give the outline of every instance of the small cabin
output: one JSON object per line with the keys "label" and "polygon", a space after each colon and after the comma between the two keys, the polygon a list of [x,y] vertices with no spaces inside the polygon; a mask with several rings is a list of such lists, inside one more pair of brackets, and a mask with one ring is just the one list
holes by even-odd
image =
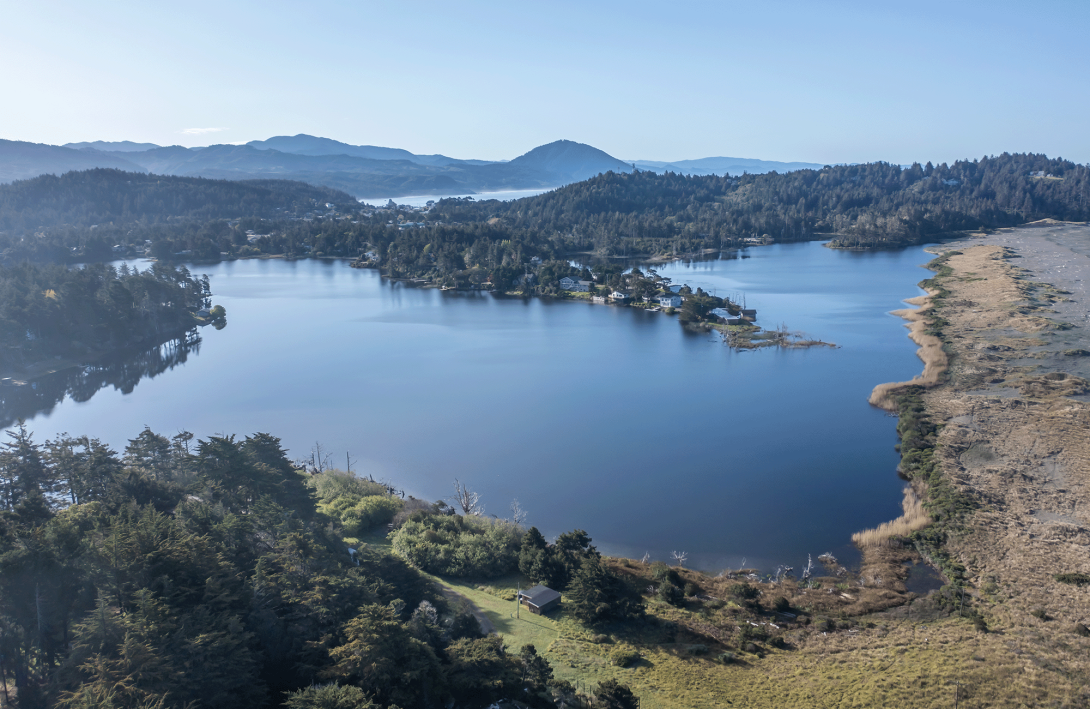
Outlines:
{"label": "small cabin", "polygon": [[532,613],[541,615],[559,606],[561,601],[561,593],[542,585],[539,585],[527,590],[519,592],[519,602],[524,606]]}
{"label": "small cabin", "polygon": [[681,306],[682,302],[682,297],[674,293],[663,295],[658,297],[658,302],[661,307],[668,308],[677,308]]}

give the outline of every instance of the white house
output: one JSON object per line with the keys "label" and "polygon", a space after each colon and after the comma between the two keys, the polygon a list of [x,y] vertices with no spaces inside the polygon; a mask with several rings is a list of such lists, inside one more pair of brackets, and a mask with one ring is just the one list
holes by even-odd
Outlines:
{"label": "white house", "polygon": [[559,281],[561,288],[568,291],[581,292],[589,292],[591,284],[591,281],[581,280],[574,279],[570,277],[565,277]]}
{"label": "white house", "polygon": [[626,302],[631,299],[631,295],[627,293],[618,290],[611,293],[610,297],[616,302]]}
{"label": "white house", "polygon": [[676,308],[681,306],[682,300],[681,296],[675,293],[658,296],[658,302],[661,307],[666,308]]}

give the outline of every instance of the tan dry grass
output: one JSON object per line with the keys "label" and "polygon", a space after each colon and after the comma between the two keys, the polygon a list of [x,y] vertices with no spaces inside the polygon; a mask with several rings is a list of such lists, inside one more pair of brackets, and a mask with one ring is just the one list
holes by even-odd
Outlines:
{"label": "tan dry grass", "polygon": [[924,364],[923,372],[907,382],[884,383],[876,386],[869,399],[869,403],[888,411],[895,411],[893,394],[904,387],[916,385],[930,387],[939,383],[948,366],[948,359],[939,338],[925,332],[928,326],[928,310],[932,307],[931,298],[935,293],[929,291],[929,296],[922,296],[906,300],[908,304],[921,306],[916,309],[902,309],[892,313],[908,321],[909,336],[919,347],[917,354]]}
{"label": "tan dry grass", "polygon": [[883,523],[877,527],[857,532],[852,535],[852,541],[861,548],[885,545],[892,536],[905,536],[930,524],[932,520],[924,508],[922,499],[911,486],[906,486],[902,502],[903,514],[899,517],[891,521]]}

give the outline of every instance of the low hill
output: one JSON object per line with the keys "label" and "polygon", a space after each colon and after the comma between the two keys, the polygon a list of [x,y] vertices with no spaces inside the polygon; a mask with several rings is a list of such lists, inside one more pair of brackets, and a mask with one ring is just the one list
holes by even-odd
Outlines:
{"label": "low hill", "polygon": [[73,148],[19,141],[4,140],[0,139],[0,184],[36,177],[45,174],[60,174],[75,170],[85,170],[93,168],[112,168],[137,172],[145,170],[141,166],[121,156],[90,150],[78,150]]}
{"label": "low hill", "polygon": [[330,188],[283,180],[234,181],[144,174],[110,169],[92,169],[58,176],[48,175],[0,186],[0,231],[22,231],[63,225],[86,226],[109,223],[164,222],[170,219],[199,219],[276,216],[285,212],[306,211],[328,202],[352,208],[359,206],[350,195]]}

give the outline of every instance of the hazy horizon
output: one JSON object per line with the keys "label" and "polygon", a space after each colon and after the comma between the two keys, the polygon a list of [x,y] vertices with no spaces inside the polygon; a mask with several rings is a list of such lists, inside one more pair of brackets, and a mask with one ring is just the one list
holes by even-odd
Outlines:
{"label": "hazy horizon", "polygon": [[906,9],[850,1],[823,6],[787,1],[755,7],[703,2],[670,7],[649,3],[552,4],[547,8],[473,1],[456,6],[349,4],[327,1],[306,6],[196,3],[168,6],[123,2],[94,7],[65,0],[49,6],[19,4],[8,7],[0,58],[21,69],[0,79],[7,106],[4,138],[50,144],[102,140],[195,146],[307,133],[355,144],[403,148],[414,153],[491,160],[509,159],[560,138],[592,145],[620,158],[663,161],[726,156],[789,162],[945,162],[1005,152],[1035,152],[1090,163],[1090,141],[1082,125],[1090,100],[1083,88],[1089,50],[1080,33],[1090,19],[1090,5],[1071,3],[916,3]]}

